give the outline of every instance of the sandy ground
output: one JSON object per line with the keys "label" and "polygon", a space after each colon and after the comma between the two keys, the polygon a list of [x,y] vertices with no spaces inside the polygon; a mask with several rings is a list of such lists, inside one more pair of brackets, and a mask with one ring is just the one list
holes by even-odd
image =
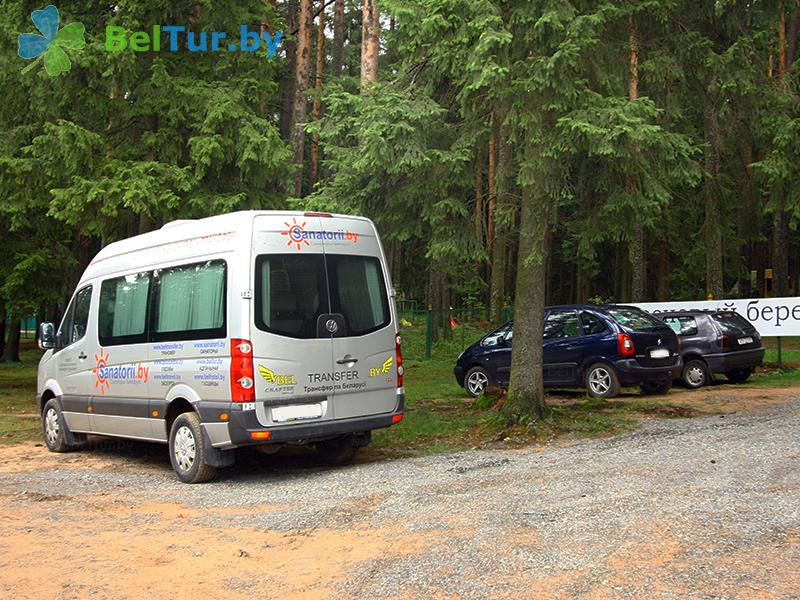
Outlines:
{"label": "sandy ground", "polygon": [[800,390],[724,389],[681,394],[670,400],[708,405],[715,402],[729,415],[683,420],[654,420],[638,432],[609,440],[593,440],[518,450],[475,451],[446,456],[361,463],[351,467],[325,468],[303,454],[282,458],[248,454],[215,483],[187,487],[174,480],[164,446],[98,441],[87,451],[57,455],[34,443],[0,447],[0,598],[326,598],[579,597],[800,597]]}

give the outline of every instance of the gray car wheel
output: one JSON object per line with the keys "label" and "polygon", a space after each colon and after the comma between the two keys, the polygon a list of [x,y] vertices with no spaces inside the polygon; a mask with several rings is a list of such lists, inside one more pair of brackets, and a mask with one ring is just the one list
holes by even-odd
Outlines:
{"label": "gray car wheel", "polygon": [[683,369],[682,378],[684,384],[691,389],[697,389],[706,385],[710,382],[710,379],[708,369],[706,365],[703,361],[694,359],[687,362]]}

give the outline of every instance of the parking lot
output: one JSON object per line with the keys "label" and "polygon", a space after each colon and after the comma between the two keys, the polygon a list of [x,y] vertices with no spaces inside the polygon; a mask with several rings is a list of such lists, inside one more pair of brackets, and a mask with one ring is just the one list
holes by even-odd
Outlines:
{"label": "parking lot", "polygon": [[193,597],[214,589],[216,596],[334,598],[358,596],[387,598],[636,596],[671,597],[694,594],[706,597],[795,597],[800,587],[800,393],[778,390],[755,411],[687,419],[648,420],[637,432],[606,439],[571,441],[521,449],[486,450],[395,460],[374,460],[368,455],[352,466],[331,468],[299,451],[289,456],[244,455],[212,484],[191,487],[177,483],[162,446],[97,440],[89,451],[57,455],[31,443],[0,447],[0,596],[12,598],[88,598]]}

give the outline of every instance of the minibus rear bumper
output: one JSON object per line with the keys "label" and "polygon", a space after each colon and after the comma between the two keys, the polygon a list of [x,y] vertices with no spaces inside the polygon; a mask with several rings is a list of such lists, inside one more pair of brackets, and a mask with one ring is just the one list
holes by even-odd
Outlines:
{"label": "minibus rear bumper", "polygon": [[[312,422],[308,421],[269,427],[264,427],[257,419],[255,410],[235,410],[235,406],[230,412],[228,422],[218,422],[207,421],[202,413],[207,411],[200,410],[202,425],[213,447],[221,450],[239,447],[276,443],[317,441],[354,433],[364,433],[374,429],[387,428],[401,421],[404,410],[404,394],[397,394],[398,401],[395,410],[389,413],[344,419]],[[220,410],[216,409],[208,412],[218,415]]]}

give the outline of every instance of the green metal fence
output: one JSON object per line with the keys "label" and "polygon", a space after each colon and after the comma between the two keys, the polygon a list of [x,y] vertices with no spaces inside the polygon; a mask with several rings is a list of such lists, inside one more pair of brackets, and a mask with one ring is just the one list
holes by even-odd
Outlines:
{"label": "green metal fence", "polygon": [[[397,303],[401,329],[403,336],[403,355],[406,360],[428,360],[456,356],[466,347],[496,327],[491,321],[487,309],[483,307],[456,307],[436,310],[431,308],[425,308],[416,302],[403,300]],[[513,312],[511,307],[503,307],[501,314],[501,322],[509,321]]]}
{"label": "green metal fence", "polygon": [[[20,328],[20,336],[24,339],[36,339],[38,323],[35,315],[21,319]],[[11,325],[11,319],[6,319],[6,332]]]}

